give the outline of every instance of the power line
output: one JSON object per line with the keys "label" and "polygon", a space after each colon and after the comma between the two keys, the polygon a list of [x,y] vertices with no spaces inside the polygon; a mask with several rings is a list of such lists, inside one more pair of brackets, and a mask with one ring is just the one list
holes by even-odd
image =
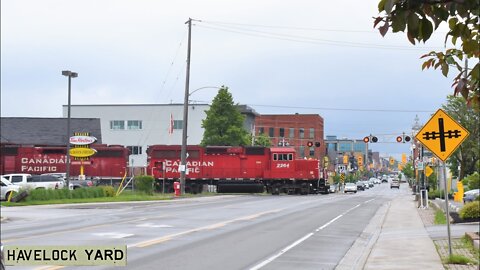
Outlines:
{"label": "power line", "polygon": [[[434,111],[426,110],[415,110],[393,109],[370,109],[352,108],[318,107],[293,106],[279,105],[256,104],[244,104],[249,106],[264,107],[278,108],[295,109],[321,110],[330,111],[343,111],[366,112],[387,112],[398,113],[396,112],[405,113],[434,113]],[[210,105],[212,103],[209,101],[192,100],[192,101],[197,102],[205,103]]]}
{"label": "power line", "polygon": [[293,42],[313,44],[320,45],[332,45],[345,47],[366,48],[383,49],[400,50],[411,51],[428,50],[432,50],[439,49],[439,47],[412,47],[389,45],[385,45],[365,43],[331,40],[294,35],[262,31],[244,28],[223,26],[207,26],[198,24],[197,26],[203,28],[221,31],[234,33],[270,39],[284,40]]}

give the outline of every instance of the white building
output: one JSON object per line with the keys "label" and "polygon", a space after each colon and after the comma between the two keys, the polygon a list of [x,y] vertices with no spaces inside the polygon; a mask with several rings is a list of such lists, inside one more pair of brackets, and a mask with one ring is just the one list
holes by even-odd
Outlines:
{"label": "white building", "polygon": [[[147,158],[146,151],[149,145],[159,144],[178,145],[182,144],[183,114],[183,104],[117,104],[113,105],[71,105],[71,118],[99,118],[101,125],[102,143],[112,145],[123,145],[129,147],[131,151],[130,162],[130,166],[145,166],[147,162]],[[207,104],[190,104],[188,110],[188,136],[187,143],[195,145],[200,143],[203,137],[202,120],[206,118],[206,112],[211,106]],[[252,129],[256,114],[254,110],[247,106],[239,106],[240,111],[246,116],[245,123],[245,128],[249,131]],[[68,106],[63,104],[63,117],[68,117]],[[88,130],[77,130],[71,132],[88,132]]]}

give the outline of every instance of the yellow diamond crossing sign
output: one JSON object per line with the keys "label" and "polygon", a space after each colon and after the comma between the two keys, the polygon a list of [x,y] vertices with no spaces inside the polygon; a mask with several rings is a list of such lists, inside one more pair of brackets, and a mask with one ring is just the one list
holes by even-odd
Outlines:
{"label": "yellow diamond crossing sign", "polygon": [[448,158],[469,135],[469,132],[445,112],[441,109],[439,109],[422,128],[415,137],[419,141],[440,159],[445,162]]}
{"label": "yellow diamond crossing sign", "polygon": [[426,166],[425,171],[426,176],[429,177],[433,172],[433,170],[430,166]]}

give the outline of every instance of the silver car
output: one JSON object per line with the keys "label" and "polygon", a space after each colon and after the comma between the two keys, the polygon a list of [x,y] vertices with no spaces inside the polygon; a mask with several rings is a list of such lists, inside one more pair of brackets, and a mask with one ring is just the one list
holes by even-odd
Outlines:
{"label": "silver car", "polygon": [[357,187],[356,183],[346,183],[345,185],[344,192],[346,193],[351,192],[356,193],[357,191]]}
{"label": "silver car", "polygon": [[477,199],[480,195],[480,189],[476,189],[468,191],[467,190],[464,194],[463,199],[464,204],[470,202],[472,202]]}

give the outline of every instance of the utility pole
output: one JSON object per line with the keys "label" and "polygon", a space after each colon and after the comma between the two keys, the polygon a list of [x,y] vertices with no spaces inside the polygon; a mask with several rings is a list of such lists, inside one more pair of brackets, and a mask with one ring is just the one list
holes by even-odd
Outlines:
{"label": "utility pole", "polygon": [[180,177],[180,194],[183,195],[185,194],[185,182],[187,166],[186,167],[187,141],[188,114],[189,91],[190,69],[191,42],[191,32],[192,20],[190,17],[186,24],[188,24],[188,41],[187,54],[186,77],[185,89],[184,104],[183,120],[182,139],[181,154]]}

